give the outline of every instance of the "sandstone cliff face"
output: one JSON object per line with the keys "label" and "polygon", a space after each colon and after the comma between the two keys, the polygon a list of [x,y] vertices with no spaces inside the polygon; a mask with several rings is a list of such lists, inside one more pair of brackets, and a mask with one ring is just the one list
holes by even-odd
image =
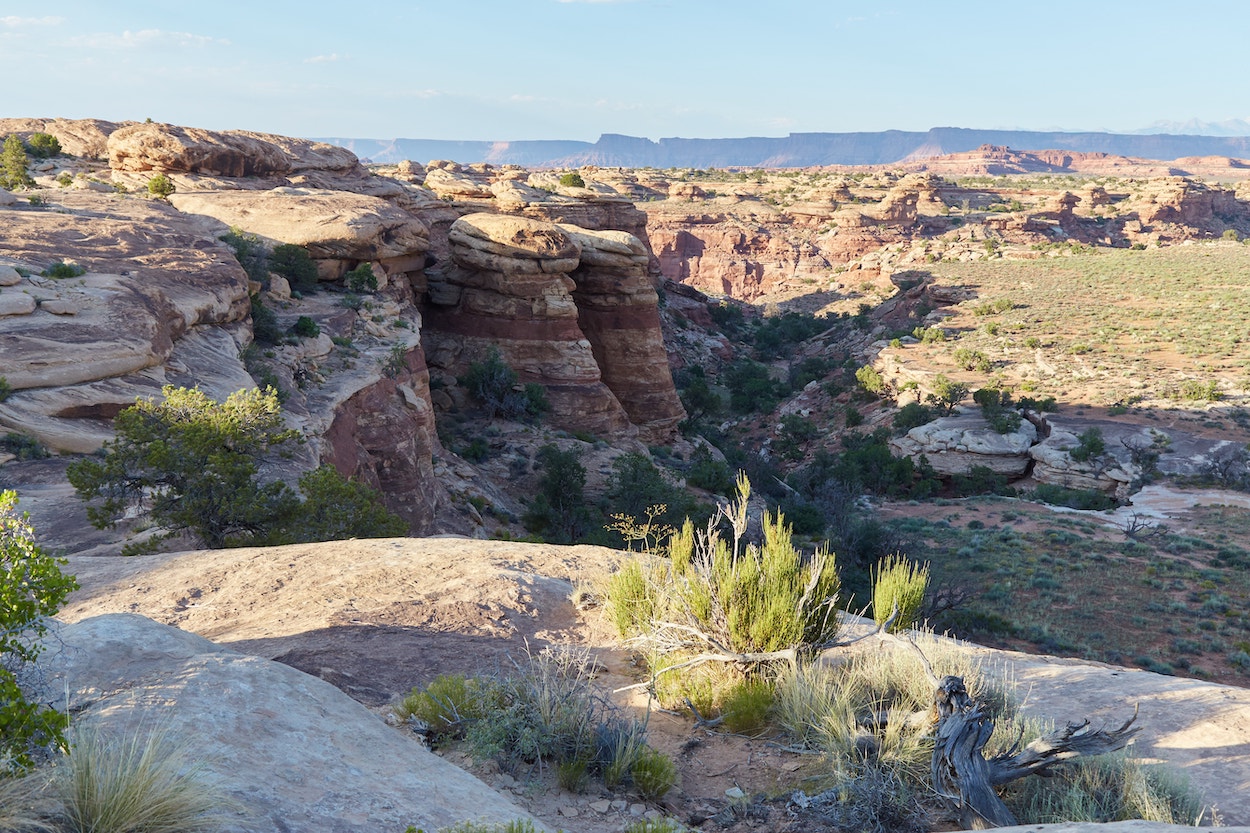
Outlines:
{"label": "sandstone cliff face", "polygon": [[560,427],[607,437],[626,436],[636,432],[618,399],[604,382],[589,341],[578,325],[578,308],[571,295],[575,284],[567,275],[577,267],[581,253],[573,239],[552,224],[508,215],[472,214],[457,220],[448,232],[454,264],[438,277],[430,276],[430,312],[426,322],[430,363],[456,376],[495,347],[524,382],[542,383],[553,408],[549,420]]}
{"label": "sandstone cliff face", "polygon": [[229,177],[259,177],[280,176],[307,170],[353,171],[359,168],[359,161],[350,151],[331,145],[267,134],[238,131],[221,132],[156,123],[124,126],[109,135],[107,146],[110,167],[115,171],[181,173]]}

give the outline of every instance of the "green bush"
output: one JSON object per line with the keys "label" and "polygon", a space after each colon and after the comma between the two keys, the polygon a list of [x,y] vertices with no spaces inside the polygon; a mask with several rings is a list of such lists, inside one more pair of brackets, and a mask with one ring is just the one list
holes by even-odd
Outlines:
{"label": "green bush", "polygon": [[1011,407],[1010,395],[1006,392],[996,388],[980,388],[973,393],[973,399],[980,406],[983,416],[992,429],[1001,434],[1009,434],[1018,430],[1022,422],[1021,414]]}
{"label": "green bush", "polygon": [[247,233],[237,227],[232,227],[229,232],[219,238],[232,249],[237,260],[252,282],[265,286],[268,282],[268,251],[257,235]]}
{"label": "green bush", "polygon": [[801,459],[805,454],[814,440],[819,437],[820,433],[815,423],[809,418],[796,414],[787,414],[782,417],[781,424],[781,429],[776,439],[773,443],[773,449],[784,459],[791,462]]}
{"label": "green bush", "polygon": [[0,153],[0,186],[9,190],[14,190],[24,187],[32,187],[36,184],[27,172],[29,162],[24,145],[16,134],[11,134],[6,138]]}
{"label": "green bush", "polygon": [[642,750],[632,764],[630,772],[634,785],[643,798],[650,801],[656,801],[663,797],[677,783],[677,769],[672,760],[657,750],[647,747]]}
{"label": "green bush", "polygon": [[291,332],[297,336],[305,338],[314,338],[320,335],[321,330],[318,324],[309,316],[299,316],[296,322],[291,328]]}
{"label": "green bush", "polygon": [[933,379],[932,392],[926,398],[928,402],[936,407],[940,413],[947,415],[951,414],[959,404],[968,394],[969,390],[967,385],[953,381],[943,374],[939,374]]}
{"label": "green bush", "polygon": [[1095,426],[1081,433],[1078,437],[1078,445],[1068,450],[1069,457],[1079,462],[1087,462],[1100,456],[1105,452],[1105,442],[1101,429]]}
{"label": "green bush", "polygon": [[563,451],[554,445],[549,444],[539,448],[537,462],[542,472],[537,493],[522,519],[527,529],[542,535],[548,542],[567,544],[581,539],[590,528],[591,516],[585,497],[586,469],[581,465],[578,453],[572,449]]}
{"label": "green bush", "polygon": [[25,144],[25,148],[30,155],[37,158],[50,158],[60,155],[62,148],[57,138],[49,134],[41,132],[37,132],[32,134]]}
{"label": "green bush", "polygon": [[86,273],[86,269],[78,264],[62,262],[57,262],[52,264],[43,271],[42,276],[59,279],[64,279],[82,276]]}
{"label": "green bush", "polygon": [[424,688],[415,688],[391,709],[402,721],[414,717],[424,722],[434,740],[463,736],[470,722],[484,716],[487,704],[484,683],[476,678],[469,678],[459,674],[438,676]]}
{"label": "green bush", "polygon": [[917,402],[905,404],[894,416],[892,422],[895,433],[904,434],[913,428],[929,423],[934,419],[935,415],[931,409]]}
{"label": "green bush", "polygon": [[952,352],[952,358],[963,370],[973,370],[983,373],[988,373],[992,368],[992,362],[980,351],[964,347],[959,347]]}
{"label": "green bush", "polygon": [[[698,513],[698,508],[689,493],[666,478],[646,456],[636,452],[619,456],[613,461],[604,496],[605,513],[614,516],[624,516],[637,522],[650,516],[653,522],[675,528],[680,526],[686,517]],[[647,511],[659,506],[665,507],[659,514]]]}
{"label": "green bush", "polygon": [[872,603],[874,620],[880,627],[897,609],[897,615],[891,626],[891,632],[909,629],[918,623],[929,581],[929,564],[918,564],[900,555],[892,555],[880,562],[873,583],[873,596]]}
{"label": "green bush", "polygon": [[1072,489],[1052,484],[1039,484],[1029,496],[1033,500],[1053,505],[1064,506],[1075,509],[1100,511],[1114,508],[1118,505],[1114,498],[1104,492],[1093,490]]}
{"label": "green bush", "polygon": [[754,347],[760,358],[767,359],[777,358],[788,352],[792,354],[794,346],[826,330],[830,324],[826,318],[798,312],[787,312],[780,315],[763,318],[752,337]]}
{"label": "green bush", "polygon": [[371,263],[363,262],[347,273],[344,277],[345,284],[350,292],[363,294],[377,292],[378,282]]}
{"label": "green bush", "polygon": [[57,182],[59,186],[63,188],[68,187],[72,184],[74,180],[72,175],[67,172],[62,172],[57,176],[55,181]]}
{"label": "green bush", "polygon": [[862,389],[868,392],[879,396],[884,394],[887,386],[882,376],[875,368],[870,365],[864,365],[857,370],[855,375],[857,381]]}
{"label": "green bush", "polygon": [[741,359],[733,364],[726,370],[723,379],[730,393],[730,408],[736,413],[743,414],[771,411],[780,399],[776,384],[765,365],[746,359]]}
{"label": "green bush", "polygon": [[[0,438],[0,449],[14,455],[20,460],[44,459],[51,456],[45,447],[35,438],[21,434],[10,432]],[[4,397],[0,397],[1,402]]]}
{"label": "green bush", "polygon": [[66,561],[47,555],[35,543],[34,531],[25,514],[17,515],[18,495],[13,491],[0,491],[0,779],[5,773],[31,766],[45,751],[65,747],[64,733],[69,716],[45,707],[37,695],[50,696],[51,692],[32,692],[27,672],[44,647],[41,641],[50,621],[71,591],[78,588],[74,578],[60,572]]}
{"label": "green bush", "polygon": [[163,173],[158,173],[149,179],[147,186],[148,193],[160,199],[166,199],[175,192],[176,188],[173,182]]}
{"label": "green bush", "polygon": [[6,377],[0,375],[0,403],[5,401],[13,394],[13,389]]}
{"label": "green bush", "polygon": [[728,465],[724,462],[715,459],[707,446],[700,444],[691,455],[689,468],[686,473],[686,481],[688,485],[705,490],[717,495],[728,496],[734,487],[734,477]]}
{"label": "green bush", "polygon": [[263,303],[259,295],[252,295],[250,299],[254,342],[265,345],[277,345],[283,342],[285,335],[279,324],[275,313]]}
{"label": "green bush", "polygon": [[141,398],[115,418],[116,439],[105,444],[102,456],[81,459],[70,465],[66,475],[81,499],[88,502],[88,518],[100,529],[113,526],[132,509],[144,511],[170,534],[186,531],[196,534],[209,548],[402,534],[404,525],[378,504],[376,494],[365,486],[344,481],[336,471],[327,467],[303,475],[299,484],[307,499],[303,501],[281,480],[262,485],[256,478],[261,458],[298,438],[298,432],[284,428],[276,391],[239,390],[218,404],[200,390],[165,386],[162,401]]}
{"label": "green bush", "polygon": [[755,735],[765,731],[768,727],[774,696],[772,682],[766,679],[749,678],[734,685],[722,700],[720,708],[725,728],[734,733]]}
{"label": "green bush", "polygon": [[291,289],[305,295],[315,293],[319,286],[317,267],[305,247],[293,244],[282,244],[275,247],[268,256],[267,271],[280,275],[288,281]]}
{"label": "green bush", "polygon": [[492,420],[497,416],[531,422],[551,408],[546,398],[545,389],[537,383],[527,383],[520,391],[516,390],[519,381],[516,372],[503,361],[497,348],[492,347],[483,361],[472,363],[465,374],[457,379],[485,409],[487,418]]}
{"label": "green bush", "polygon": [[586,185],[584,180],[579,173],[574,171],[566,173],[560,176],[559,180],[559,184],[564,187],[569,187],[584,188]]}

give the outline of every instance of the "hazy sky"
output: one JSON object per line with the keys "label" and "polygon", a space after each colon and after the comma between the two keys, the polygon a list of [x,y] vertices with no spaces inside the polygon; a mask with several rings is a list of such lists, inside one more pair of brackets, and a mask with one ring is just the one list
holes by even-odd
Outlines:
{"label": "hazy sky", "polygon": [[500,140],[552,138],[595,140],[602,132],[657,137],[783,136],[791,132],[924,130],[934,126],[1129,131],[1162,120],[1249,118],[1250,2],[1054,0],[1045,3],[908,0],[447,0],[439,2],[281,0],[156,2],[151,0],[32,3],[0,2],[0,71],[5,79],[0,116],[55,116],[162,121],[218,129],[242,128],[302,136]]}

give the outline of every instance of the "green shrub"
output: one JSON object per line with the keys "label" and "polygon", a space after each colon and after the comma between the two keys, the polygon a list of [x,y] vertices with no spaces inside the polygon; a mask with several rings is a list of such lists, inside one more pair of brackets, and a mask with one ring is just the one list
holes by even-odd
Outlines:
{"label": "green shrub", "polygon": [[847,428],[852,428],[863,424],[864,420],[863,414],[853,405],[848,402],[843,409],[844,419],[844,423]]}
{"label": "green shrub", "polygon": [[717,495],[729,495],[734,486],[734,476],[725,462],[715,459],[707,446],[700,444],[691,455],[689,468],[686,473],[686,481],[688,485],[705,490]]}
{"label": "green shrub", "polygon": [[[14,455],[20,460],[44,459],[51,456],[47,449],[35,438],[21,434],[10,432],[0,438],[0,449]],[[0,397],[1,402],[4,397]]]}
{"label": "green shrub", "polygon": [[39,132],[32,134],[25,144],[25,148],[31,156],[38,158],[50,158],[60,155],[62,149],[58,139],[50,134]]}
{"label": "green shrub", "polygon": [[345,284],[350,292],[363,294],[375,292],[379,285],[371,263],[363,262],[347,273],[344,277]]}
{"label": "green shrub", "polygon": [[1010,395],[1006,392],[996,388],[980,388],[973,393],[973,399],[980,407],[983,416],[992,429],[1001,434],[1008,434],[1018,430],[1022,422],[1022,418],[1018,411],[1011,409]]}
{"label": "green shrub", "polygon": [[897,610],[897,615],[890,628],[891,632],[909,629],[918,623],[929,581],[929,564],[918,564],[900,555],[893,555],[880,562],[873,582],[873,620],[880,626]]}
{"label": "green shrub", "polygon": [[287,280],[292,290],[305,295],[315,293],[319,285],[317,268],[305,247],[293,244],[282,244],[275,247],[268,256],[268,271],[278,274]]}
{"label": "green shrub", "polygon": [[63,188],[68,187],[73,183],[73,176],[66,172],[62,172],[57,176],[55,181],[57,182],[59,186]]}
{"label": "green shrub", "polygon": [[481,718],[485,712],[484,689],[481,681],[458,674],[438,676],[424,688],[415,688],[391,708],[402,721],[415,717],[425,723],[434,739],[464,736],[469,721]]}
{"label": "green shrub", "polygon": [[5,401],[13,394],[13,389],[7,378],[0,374],[0,403]]}
{"label": "green shrub", "polygon": [[584,180],[579,173],[574,171],[566,173],[560,176],[559,180],[559,184],[564,187],[569,187],[584,188],[586,185]]}
{"label": "green shrub", "polygon": [[780,399],[776,383],[772,378],[766,366],[748,359],[742,359],[729,366],[722,378],[730,393],[730,407],[735,413],[744,414],[771,411]]}
{"label": "green shrub", "polygon": [[535,383],[527,383],[520,392],[516,390],[519,381],[516,372],[503,361],[497,348],[492,347],[483,361],[472,363],[465,374],[458,380],[485,409],[487,418],[492,420],[497,416],[531,422],[549,409],[544,387]]}
{"label": "green shrub", "polygon": [[782,417],[781,424],[781,429],[776,439],[773,443],[773,448],[784,460],[793,461],[801,459],[807,451],[812,442],[819,436],[819,431],[815,423],[809,418],[796,414],[787,414]]}
{"label": "green shrub", "polygon": [[894,415],[892,423],[895,433],[904,434],[913,428],[929,423],[934,419],[935,415],[931,409],[917,402],[913,402],[905,405]]}
{"label": "green shrub", "polygon": [[629,770],[634,785],[644,799],[655,801],[661,798],[675,786],[677,781],[677,769],[672,760],[657,750],[647,747],[639,753]]}
{"label": "green shrub", "polygon": [[857,381],[862,389],[870,393],[877,395],[883,395],[886,390],[886,384],[882,376],[875,368],[870,365],[864,365],[857,370],[855,376]]}
{"label": "green shrub", "polygon": [[60,572],[66,561],[45,554],[35,543],[34,530],[25,514],[17,515],[18,495],[13,491],[0,491],[0,780],[9,772],[32,766],[46,751],[64,747],[64,731],[68,723],[68,715],[43,706],[51,692],[32,691],[28,671],[43,649],[42,639],[50,621],[71,591],[78,588],[74,578]]}
{"label": "green shrub", "polygon": [[767,729],[773,701],[773,685],[768,679],[750,678],[735,684],[724,697],[720,705],[720,709],[725,728],[734,733],[755,735],[761,733]]}
{"label": "green shrub", "polygon": [[[698,508],[690,494],[664,476],[648,457],[639,453],[630,453],[619,456],[613,461],[604,496],[605,513],[614,517],[623,516],[637,523],[648,517],[655,524],[678,528],[686,517],[698,513]],[[662,506],[663,510],[656,513],[653,508]]]}
{"label": "green shrub", "polygon": [[52,264],[43,271],[43,276],[52,278],[63,279],[78,277],[86,273],[86,269],[78,264],[62,262],[57,262]]}
{"label": "green shrub", "polygon": [[1205,382],[1198,380],[1187,380],[1180,386],[1179,398],[1186,401],[1194,401],[1211,402],[1220,400],[1223,396],[1216,380],[1209,380]]}
{"label": "green shrub", "polygon": [[988,373],[992,368],[992,363],[982,352],[969,348],[961,347],[952,351],[952,358],[963,370],[973,370],[983,373]]}
{"label": "green shrub", "polygon": [[314,542],[366,538],[400,537],[409,534],[408,523],[383,505],[381,495],[367,484],[346,478],[331,465],[325,464],[300,476],[298,488],[303,500],[291,521],[276,536],[279,541]]}
{"label": "green shrub", "polygon": [[307,338],[314,338],[320,335],[321,330],[318,324],[309,316],[299,316],[296,322],[291,328],[291,332],[297,336]]}
{"label": "green shrub", "polygon": [[1053,505],[1064,506],[1075,509],[1099,511],[1114,508],[1118,505],[1114,498],[1103,492],[1095,490],[1072,489],[1052,484],[1039,484],[1029,497],[1034,500]]}
{"label": "green shrub", "polygon": [[590,528],[591,516],[585,496],[586,471],[576,450],[562,450],[551,443],[540,448],[537,454],[538,465],[542,472],[537,493],[522,519],[527,529],[542,535],[549,542],[567,544],[581,539]]}
{"label": "green shrub", "polygon": [[158,173],[150,178],[147,184],[147,190],[151,195],[160,199],[166,199],[175,192],[176,188],[174,183],[163,173]]}
{"label": "green shrub", "polygon": [[1105,452],[1105,442],[1101,429],[1095,426],[1089,428],[1078,436],[1078,445],[1068,450],[1069,457],[1079,462],[1086,462],[1099,457]]}
{"label": "green shrub", "polygon": [[24,145],[16,134],[10,134],[4,141],[3,148],[0,152],[0,186],[9,190],[14,190],[25,187],[32,187],[36,184],[27,172],[29,162]]}
{"label": "green shrub", "polygon": [[968,394],[969,389],[967,385],[953,381],[943,374],[939,374],[933,379],[932,392],[927,397],[927,401],[934,405],[942,414],[949,415]]}
{"label": "green shrub", "polygon": [[228,233],[222,235],[219,239],[227,244],[233,251],[237,260],[252,282],[265,286],[268,282],[268,251],[257,235],[247,233],[237,227],[232,227]]}
{"label": "green shrub", "polygon": [[254,342],[265,345],[274,345],[281,344],[285,336],[279,324],[275,313],[263,303],[259,295],[252,295],[250,299]]}

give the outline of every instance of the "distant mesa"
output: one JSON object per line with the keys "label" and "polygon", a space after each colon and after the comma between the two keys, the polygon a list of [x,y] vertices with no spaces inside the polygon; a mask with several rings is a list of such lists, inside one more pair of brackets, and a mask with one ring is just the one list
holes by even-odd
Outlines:
{"label": "distant mesa", "polygon": [[924,132],[891,131],[852,133],[797,133],[784,137],[755,137],[708,139],[664,138],[658,140],[605,133],[595,143],[567,140],[505,141],[457,141],[414,139],[323,138],[319,140],[344,147],[376,163],[395,163],[407,159],[454,159],[462,163],[516,164],[531,167],[575,167],[583,165],[634,167],[807,167],[829,165],[883,165],[972,151],[987,144],[1022,151],[1054,150],[1169,160],[1200,156],[1250,157],[1250,126],[1240,135],[1179,135],[1162,131],[1148,134],[992,130],[940,127]]}

